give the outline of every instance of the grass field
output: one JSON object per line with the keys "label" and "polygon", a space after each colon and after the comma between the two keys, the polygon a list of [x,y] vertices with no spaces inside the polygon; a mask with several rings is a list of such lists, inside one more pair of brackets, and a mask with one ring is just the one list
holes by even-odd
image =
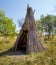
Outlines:
{"label": "grass field", "polygon": [[[36,53],[32,53],[28,55],[10,55],[6,53],[0,56],[0,65],[56,65],[56,35],[53,40],[44,41],[45,44],[47,48],[48,49],[42,52]],[[7,39],[3,37],[0,37],[0,54],[8,50],[13,47],[14,43],[16,39],[17,38],[7,38]],[[43,41],[43,36],[42,39]]]}

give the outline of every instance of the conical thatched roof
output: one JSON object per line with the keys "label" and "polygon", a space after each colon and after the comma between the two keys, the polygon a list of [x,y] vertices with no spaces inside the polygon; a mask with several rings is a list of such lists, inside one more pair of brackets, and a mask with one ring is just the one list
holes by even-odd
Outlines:
{"label": "conical thatched roof", "polygon": [[41,39],[40,38],[40,37],[35,24],[34,13],[31,7],[28,6],[27,9],[26,18],[25,16],[25,21],[19,34],[15,43],[14,50],[15,51],[19,51],[17,50],[24,51],[27,53],[36,52],[41,51],[45,49],[44,45]]}

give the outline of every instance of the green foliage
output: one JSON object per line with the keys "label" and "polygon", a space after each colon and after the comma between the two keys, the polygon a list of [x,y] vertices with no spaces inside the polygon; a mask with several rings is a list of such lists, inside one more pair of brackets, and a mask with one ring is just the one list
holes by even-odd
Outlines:
{"label": "green foliage", "polygon": [[46,16],[42,16],[41,19],[42,24],[45,32],[46,32],[48,36],[48,40],[49,39],[51,35],[52,35],[55,30],[55,25],[54,27],[55,22],[54,24],[56,17],[56,16],[48,15]]}
{"label": "green foliage", "polygon": [[37,29],[41,35],[43,32],[43,28],[41,23],[40,20],[36,20],[36,25]]}
{"label": "green foliage", "polygon": [[47,39],[51,38],[51,35],[52,37],[54,33],[56,33],[55,29],[56,31],[56,16],[52,15],[48,15],[46,16],[42,15],[39,21],[35,21],[38,23],[36,23],[37,27],[38,30],[42,32],[40,33],[45,33],[45,37],[47,34]]}
{"label": "green foliage", "polygon": [[14,36],[16,32],[16,25],[14,24],[12,19],[7,17],[5,14],[6,13],[2,10],[0,10],[0,35],[7,36]]}

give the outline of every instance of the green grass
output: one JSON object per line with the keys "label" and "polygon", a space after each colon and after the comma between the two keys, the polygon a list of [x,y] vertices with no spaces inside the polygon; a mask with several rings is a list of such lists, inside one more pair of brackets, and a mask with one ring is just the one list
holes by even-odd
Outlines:
{"label": "green grass", "polygon": [[16,38],[8,38],[0,37],[0,52],[1,52],[5,51],[9,49],[14,45],[15,39]]}
{"label": "green grass", "polygon": [[[44,41],[47,48],[48,49],[42,52],[34,53],[32,53],[28,55],[20,55],[22,56],[18,55],[6,55],[8,54],[1,56],[0,57],[0,65],[56,65],[56,35],[53,40]],[[9,39],[4,38],[0,38],[0,52],[3,52],[11,48],[12,47],[13,47],[15,40],[15,38],[7,38]],[[43,38],[42,37],[42,39],[43,39]]]}

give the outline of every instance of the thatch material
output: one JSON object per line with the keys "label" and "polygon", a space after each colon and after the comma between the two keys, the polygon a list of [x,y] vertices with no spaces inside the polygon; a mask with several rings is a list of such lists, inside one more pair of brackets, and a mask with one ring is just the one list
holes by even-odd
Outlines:
{"label": "thatch material", "polygon": [[45,48],[41,39],[40,38],[39,33],[37,31],[36,25],[35,24],[34,13],[31,7],[27,7],[27,12],[26,16],[25,21],[19,34],[15,43],[14,50],[15,51],[19,51],[17,50],[24,51],[27,53],[36,52],[44,50]]}

